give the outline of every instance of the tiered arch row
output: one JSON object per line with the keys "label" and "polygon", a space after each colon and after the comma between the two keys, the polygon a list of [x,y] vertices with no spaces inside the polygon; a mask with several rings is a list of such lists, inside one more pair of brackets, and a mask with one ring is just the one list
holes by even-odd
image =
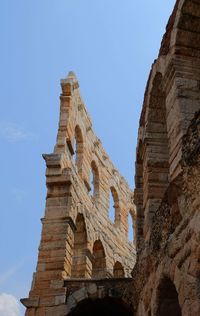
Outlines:
{"label": "tiered arch row", "polygon": [[[56,305],[57,299],[61,304],[66,301],[67,291],[63,282],[67,280],[94,280],[111,278],[120,279],[130,277],[135,261],[135,240],[134,231],[136,216],[133,200],[133,194],[124,178],[119,173],[111,162],[100,141],[93,132],[91,122],[80,95],[78,82],[74,74],[70,72],[67,78],[61,81],[62,92],[61,97],[59,126],[56,145],[53,154],[42,155],[46,162],[46,177],[47,193],[45,215],[42,221],[43,226],[37,266],[29,301],[38,299],[41,310],[43,305]],[[131,222],[129,214],[131,214]]]}

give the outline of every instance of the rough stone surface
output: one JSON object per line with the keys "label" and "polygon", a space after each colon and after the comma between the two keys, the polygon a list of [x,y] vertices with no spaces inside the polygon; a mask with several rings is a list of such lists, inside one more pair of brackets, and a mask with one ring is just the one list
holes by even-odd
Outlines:
{"label": "rough stone surface", "polygon": [[[200,316],[200,310],[200,0],[177,0],[162,41],[159,56],[152,66],[147,85],[139,124],[136,165],[134,201],[136,206],[136,217],[134,211],[133,196],[125,181],[115,169],[104,151],[100,142],[92,131],[91,122],[78,92],[78,83],[73,73],[69,74],[68,78],[62,81],[61,110],[57,143],[53,154],[44,155],[47,166],[47,200],[37,268],[29,298],[21,301],[27,308],[26,316],[50,315],[61,316],[68,315],[72,316],[81,315],[81,309],[89,311],[96,309],[100,299],[104,307],[114,305],[116,310],[124,310],[124,315],[149,316]],[[127,243],[127,221],[128,211],[132,214],[136,227],[136,264],[133,244]],[[115,214],[115,224],[111,223],[108,218],[108,199],[110,190],[114,198]],[[93,194],[90,194],[91,185],[89,174],[93,170]],[[75,151],[74,141],[76,137],[76,163],[72,157]],[[126,308],[118,309],[123,303]],[[132,274],[130,279],[130,271],[133,267]]]}
{"label": "rough stone surface", "polygon": [[200,80],[199,38],[200,1],[181,0],[176,2],[174,10],[167,26],[166,34],[164,35],[158,59],[153,64],[146,90],[139,128],[136,165],[136,178],[135,200],[137,211],[137,261],[132,274],[133,278],[134,294],[132,299],[137,316],[163,316],[167,315],[176,316],[195,316],[200,315],[200,201],[200,92],[199,84]]}
{"label": "rough stone surface", "polygon": [[[133,202],[133,194],[125,180],[115,168],[92,129],[92,124],[80,95],[78,82],[74,74],[70,72],[67,78],[61,81],[62,92],[61,97],[60,116],[56,146],[53,153],[43,155],[47,165],[46,174],[47,195],[45,213],[42,223],[43,225],[36,273],[34,275],[34,281],[28,298],[21,301],[27,308],[26,315],[39,315],[44,312],[44,315],[63,315],[64,306],[67,301],[68,312],[76,302],[82,301],[86,296],[84,286],[75,292],[72,296],[68,297],[71,281],[64,285],[64,280],[85,279],[117,278],[118,279],[130,277],[135,261],[135,248],[134,241],[128,242],[128,213],[132,215],[134,226],[135,222],[135,208]],[[114,223],[109,217],[109,207],[114,208],[115,216]],[[94,295],[95,283],[91,283],[88,294]],[[103,295],[104,289],[98,288],[98,298]],[[114,206],[109,204],[110,194],[112,195]]]}
{"label": "rough stone surface", "polygon": [[132,278],[124,278],[120,279],[112,278],[113,279],[90,280],[66,280],[64,285],[68,288],[67,297],[67,303],[70,311],[76,307],[80,301],[87,299],[93,299],[114,298],[121,299],[129,308],[133,310],[132,301],[129,299],[132,295]]}

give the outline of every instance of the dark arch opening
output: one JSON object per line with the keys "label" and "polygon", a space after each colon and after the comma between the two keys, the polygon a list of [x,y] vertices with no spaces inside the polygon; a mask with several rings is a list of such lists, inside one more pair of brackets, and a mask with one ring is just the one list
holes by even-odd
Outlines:
{"label": "dark arch opening", "polygon": [[82,132],[79,126],[77,125],[75,128],[74,148],[74,159],[79,172],[81,172],[82,168],[83,160],[83,148],[84,150],[83,137]]}
{"label": "dark arch opening", "polygon": [[102,244],[100,240],[96,240],[93,247],[93,256],[92,273],[92,277],[95,278],[101,278],[106,277],[106,265],[105,252]]}
{"label": "dark arch opening", "polygon": [[90,186],[91,188],[90,195],[94,197],[95,199],[98,196],[99,192],[99,173],[98,168],[94,160],[93,162],[92,160],[91,164],[90,181]]}
{"label": "dark arch opening", "polygon": [[115,278],[124,278],[125,276],[124,269],[122,265],[119,261],[117,261],[114,266],[113,269],[113,274]]}
{"label": "dark arch opening", "polygon": [[74,247],[72,261],[71,277],[74,278],[83,278],[91,276],[88,270],[89,267],[87,263],[87,259],[86,255],[87,251],[87,235],[85,223],[84,218],[82,214],[78,214],[76,221],[76,230],[74,234]]}
{"label": "dark arch opening", "polygon": [[119,197],[117,192],[115,188],[113,186],[110,188],[109,201],[109,218],[112,222],[114,224],[119,225],[120,223],[120,214],[119,201]]}
{"label": "dark arch opening", "polygon": [[84,300],[77,305],[68,315],[71,316],[86,316],[84,315],[93,316],[91,315],[99,316],[103,316],[101,315],[108,316],[133,316],[133,311],[120,299],[108,298],[105,298],[101,299],[88,299]]}
{"label": "dark arch opening", "polygon": [[129,210],[128,217],[128,240],[131,242],[135,242],[135,219],[133,213],[130,211]]}
{"label": "dark arch opening", "polygon": [[164,278],[161,282],[161,283],[158,289],[158,308],[156,316],[181,316],[181,310],[178,299],[178,294],[176,290],[175,286],[172,281],[168,278]]}

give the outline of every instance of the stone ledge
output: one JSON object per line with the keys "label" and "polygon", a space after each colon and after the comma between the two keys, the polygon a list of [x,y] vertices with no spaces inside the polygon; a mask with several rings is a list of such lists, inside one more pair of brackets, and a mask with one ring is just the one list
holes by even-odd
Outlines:
{"label": "stone ledge", "polygon": [[37,307],[39,306],[39,301],[40,301],[39,297],[35,299],[24,298],[20,299],[20,301],[26,308]]}

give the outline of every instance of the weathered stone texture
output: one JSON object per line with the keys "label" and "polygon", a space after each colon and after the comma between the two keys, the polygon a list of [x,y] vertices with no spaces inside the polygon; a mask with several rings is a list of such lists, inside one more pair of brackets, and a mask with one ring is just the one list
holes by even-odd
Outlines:
{"label": "weathered stone texture", "polygon": [[[136,304],[137,315],[165,315],[159,311],[161,304],[166,300],[163,298],[159,301],[161,283],[170,282],[174,285],[174,292],[176,289],[177,301],[180,306],[181,315],[200,315],[200,220],[199,212],[200,208],[200,198],[199,194],[200,182],[200,161],[196,145],[200,143],[200,139],[195,137],[199,132],[199,125],[200,111],[195,116],[190,125],[188,131],[183,140],[183,148],[182,171],[179,177],[170,183],[160,205],[153,215],[150,238],[146,242],[142,249],[139,249],[139,254],[137,259],[137,263],[133,271],[134,288],[135,292],[134,301]],[[191,138],[196,141],[188,143]],[[178,312],[169,315],[179,315]],[[165,305],[166,316],[168,310]],[[195,158],[190,160],[193,154]]]}
{"label": "weathered stone texture", "polygon": [[137,263],[132,272],[134,288],[133,302],[137,316],[163,316],[167,315],[176,316],[195,316],[200,315],[200,206],[200,167],[199,163],[200,143],[200,91],[199,87],[200,77],[199,32],[198,21],[200,21],[200,1],[176,1],[174,10],[167,26],[166,34],[163,39],[158,59],[153,64],[146,90],[138,135],[135,200],[137,211]]}
{"label": "weathered stone texture", "polygon": [[[74,73],[69,73],[68,78],[61,81],[62,88],[59,125],[56,145],[53,153],[43,155],[47,165],[46,174],[47,195],[45,212],[45,216],[42,220],[43,225],[37,267],[32,287],[28,299],[22,301],[27,308],[26,316],[32,315],[34,309],[36,315],[65,315],[69,309],[65,305],[68,291],[70,287],[70,281],[64,286],[64,280],[80,279],[119,278],[130,277],[135,261],[135,249],[134,242],[128,242],[128,213],[132,215],[134,225],[135,211],[133,203],[133,193],[126,182],[113,165],[92,129],[92,124],[79,93],[79,86]],[[109,217],[109,200],[110,192],[113,197],[115,213],[115,219],[114,224]]]}
{"label": "weathered stone texture", "polygon": [[115,279],[111,279],[89,280],[74,280],[70,281],[66,280],[65,283],[66,286],[69,290],[67,294],[67,305],[70,311],[78,305],[79,301],[80,302],[87,299],[92,299],[115,298],[119,298],[124,301],[129,308],[133,310],[132,301],[129,299],[132,295],[132,278],[127,278],[119,279],[113,278]]}

